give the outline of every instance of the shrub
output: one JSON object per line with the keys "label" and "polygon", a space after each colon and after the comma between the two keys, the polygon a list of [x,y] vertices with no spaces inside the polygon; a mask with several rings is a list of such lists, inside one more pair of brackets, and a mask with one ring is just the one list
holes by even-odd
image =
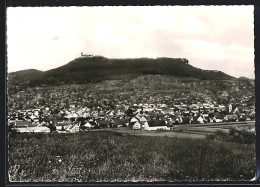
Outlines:
{"label": "shrub", "polygon": [[226,133],[221,131],[217,131],[217,132],[213,134],[207,135],[207,139],[209,140],[213,140],[224,141],[228,142],[230,141],[230,137],[229,134]]}
{"label": "shrub", "polygon": [[231,128],[229,131],[229,133],[226,133],[219,131],[213,134],[208,135],[207,138],[209,140],[216,140],[230,142],[244,144],[254,144],[255,142],[255,133],[253,132],[248,131],[244,130],[239,130],[235,128]]}
{"label": "shrub", "polygon": [[239,143],[247,144],[251,144],[255,143],[255,133],[253,132],[251,132],[244,130],[240,131],[237,131],[233,137],[233,139],[234,139]]}
{"label": "shrub", "polygon": [[48,126],[48,127],[50,130],[50,132],[55,132],[56,130],[56,126],[52,123],[51,122]]}
{"label": "shrub", "polygon": [[8,127],[8,132],[11,133],[17,133],[19,132],[15,129],[14,128],[14,124],[10,124]]}

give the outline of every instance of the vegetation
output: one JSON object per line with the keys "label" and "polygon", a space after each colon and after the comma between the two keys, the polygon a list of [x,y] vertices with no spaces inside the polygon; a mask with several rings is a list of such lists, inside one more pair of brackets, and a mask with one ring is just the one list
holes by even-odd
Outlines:
{"label": "vegetation", "polygon": [[30,69],[26,70],[20,70],[22,71],[13,72],[8,74],[8,79],[9,77],[8,82],[9,84],[13,84],[17,85],[22,84],[22,85],[29,80],[35,79],[36,78],[40,76],[43,72],[38,70],[33,69]]}
{"label": "vegetation", "polygon": [[[78,58],[61,67],[47,71],[38,73],[34,71],[26,71],[21,75],[27,75],[20,79],[24,82],[28,82],[29,86],[38,86],[42,84],[53,85],[57,85],[67,83],[95,83],[111,79],[116,75],[120,76],[123,75],[134,74],[135,78],[141,75],[169,75],[179,77],[192,77],[202,79],[231,79],[232,77],[222,72],[218,71],[209,71],[200,69],[194,67],[189,64],[187,59],[177,58],[163,58],[151,59],[147,58],[131,59],[110,59],[102,57],[93,57],[89,58]],[[10,74],[10,80],[15,80],[19,82],[15,73]],[[20,72],[18,77],[21,77]]]}
{"label": "vegetation", "polygon": [[245,129],[241,130],[239,130],[235,128],[231,128],[229,131],[229,134],[225,133],[221,131],[218,131],[217,133],[209,135],[207,138],[207,139],[212,140],[219,140],[229,142],[239,143],[244,144],[254,144],[256,140],[255,139],[255,132],[246,131]]}
{"label": "vegetation", "polygon": [[200,180],[204,181],[211,180],[249,180],[253,178],[255,173],[255,151],[254,144],[245,144],[206,140],[198,140],[163,137],[155,137],[124,135],[120,133],[101,131],[98,132],[90,131],[71,134],[60,134],[52,133],[44,134],[30,133],[26,134],[10,133],[9,138],[9,171],[10,181],[25,181],[29,182],[50,181],[58,181],[62,182],[67,181],[75,182],[90,181],[193,181]]}

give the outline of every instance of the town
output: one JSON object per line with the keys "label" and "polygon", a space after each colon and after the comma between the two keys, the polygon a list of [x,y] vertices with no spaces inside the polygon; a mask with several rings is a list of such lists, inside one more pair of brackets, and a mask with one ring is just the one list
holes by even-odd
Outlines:
{"label": "town", "polygon": [[8,97],[8,125],[21,132],[49,132],[53,131],[62,132],[75,132],[92,129],[122,127],[130,126],[134,129],[152,130],[163,129],[167,130],[173,128],[176,124],[211,123],[245,121],[251,121],[255,120],[254,94],[254,85],[244,81],[223,80],[213,81],[201,80],[197,81],[177,80],[181,86],[181,89],[168,90],[164,88],[163,90],[145,89],[143,84],[135,85],[126,89],[120,89],[117,87],[111,90],[111,82],[102,83],[109,88],[98,89],[98,84],[74,85],[66,85],[54,87],[29,87],[25,88],[10,85]]}

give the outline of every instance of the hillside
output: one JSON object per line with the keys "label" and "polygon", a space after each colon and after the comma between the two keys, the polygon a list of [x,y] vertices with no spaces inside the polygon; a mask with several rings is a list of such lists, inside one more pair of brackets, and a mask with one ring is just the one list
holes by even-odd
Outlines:
{"label": "hillside", "polygon": [[29,81],[37,78],[43,74],[43,71],[41,71],[34,69],[26,69],[28,70],[23,70],[15,72],[8,73],[8,84],[24,84],[29,83]]}
{"label": "hillside", "polygon": [[35,86],[43,84],[52,85],[62,84],[81,83],[95,83],[100,82],[106,80],[111,80],[117,77],[127,76],[130,79],[128,81],[141,75],[168,75],[178,77],[191,77],[206,80],[232,79],[232,77],[222,72],[218,71],[212,71],[204,70],[194,67],[189,64],[187,59],[175,58],[160,58],[152,59],[148,58],[128,59],[110,59],[103,57],[99,56],[97,57],[85,57],[77,58],[65,65],[48,71],[42,72],[34,70],[26,70],[26,72],[22,71],[10,74],[9,77],[13,82],[16,82],[12,80],[27,82],[31,86]]}

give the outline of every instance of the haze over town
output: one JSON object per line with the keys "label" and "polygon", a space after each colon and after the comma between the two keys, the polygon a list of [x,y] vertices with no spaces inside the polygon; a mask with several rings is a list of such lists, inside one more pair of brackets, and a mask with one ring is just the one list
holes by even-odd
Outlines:
{"label": "haze over town", "polygon": [[88,54],[101,55],[110,58],[134,58],[145,57],[154,58],[159,57],[188,58],[190,64],[196,67],[209,70],[220,70],[232,76],[237,77],[244,76],[250,78],[254,78],[254,44],[253,21],[253,6],[176,6],[130,7],[36,7],[38,8],[23,7],[7,8],[7,32],[8,72],[12,72],[27,69],[49,70],[61,66],[78,57],[82,51]]}

